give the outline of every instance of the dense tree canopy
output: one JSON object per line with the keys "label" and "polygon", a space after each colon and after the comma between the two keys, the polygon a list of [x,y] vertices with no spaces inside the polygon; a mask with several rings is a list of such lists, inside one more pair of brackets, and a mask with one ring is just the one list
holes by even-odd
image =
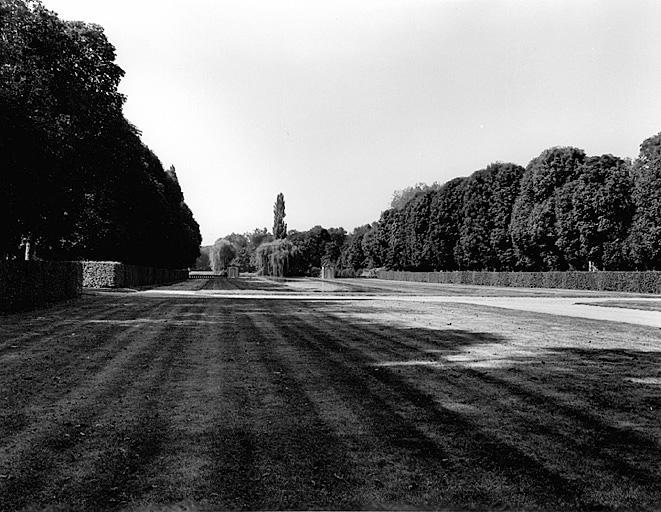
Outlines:
{"label": "dense tree canopy", "polygon": [[[231,245],[234,256],[223,264],[218,264],[217,267],[219,271],[224,268],[229,264],[238,266],[241,272],[256,272],[259,268],[259,263],[257,257],[257,248],[263,244],[268,243],[273,241],[273,237],[265,227],[261,229],[257,228],[251,232],[247,232],[243,234],[233,233],[217,240],[213,246],[205,246],[200,248],[200,255],[196,260],[194,268],[197,270],[212,270],[211,260],[212,253],[220,247],[220,244],[227,245]],[[227,247],[224,251],[230,251]]]}
{"label": "dense tree canopy", "polygon": [[568,263],[563,252],[556,243],[557,235],[557,226],[556,205],[564,185],[578,178],[586,155],[582,150],[571,147],[555,147],[544,151],[529,163],[522,178],[520,192],[515,202],[512,214],[511,231],[520,266],[525,269],[534,270],[567,270]]}
{"label": "dense tree canopy", "polygon": [[277,239],[273,241],[261,244],[256,250],[256,254],[260,273],[264,275],[275,277],[283,277],[291,275],[290,266],[291,262],[296,256],[298,251],[298,247],[290,241],[285,239]]}
{"label": "dense tree canopy", "polygon": [[395,194],[396,206],[384,211],[376,224],[359,229],[348,236],[339,262],[341,267],[356,271],[362,268],[381,267],[397,270],[439,271],[460,270],[587,270],[591,263],[597,268],[610,270],[661,269],[661,133],[642,142],[639,158],[633,163],[611,155],[587,156],[582,149],[571,147],[553,147],[544,151],[525,168],[511,163],[494,163],[466,178],[457,178],[441,186],[425,187],[418,185]]}
{"label": "dense tree canopy", "polygon": [[509,163],[496,163],[490,165],[484,170],[475,172],[466,181],[464,187],[463,206],[459,223],[459,235],[455,252],[456,259],[460,268],[474,270],[513,270],[516,266],[516,258],[510,232],[510,223],[513,205],[518,195],[520,183],[524,170],[521,166]]}
{"label": "dense tree canopy", "polygon": [[62,21],[38,1],[0,0],[0,166],[2,170],[0,186],[0,258],[21,257],[22,246],[26,241],[39,257],[51,259],[108,259],[155,266],[182,267],[192,265],[198,255],[200,240],[199,227],[185,202],[174,168],[166,172],[158,158],[140,141],[140,133],[124,118],[122,110],[124,99],[117,89],[124,72],[115,64],[115,51],[100,26],[79,22]]}
{"label": "dense tree canopy", "polygon": [[369,258],[375,265],[400,270],[454,270],[457,266],[454,252],[459,236],[459,230],[466,178],[457,178],[436,189],[416,194],[402,209],[391,209],[383,212],[376,229],[369,233],[366,239],[366,251]]}
{"label": "dense tree canopy", "polygon": [[339,266],[345,269],[349,269],[354,272],[371,266],[368,260],[363,246],[365,235],[373,228],[369,224],[355,228],[351,234],[345,236],[345,241],[343,245],[339,260]]}
{"label": "dense tree canopy", "polygon": [[626,240],[633,213],[633,205],[631,199],[632,180],[630,164],[609,154],[597,157],[587,157],[584,162],[576,179],[567,183],[558,190],[556,204],[556,245],[570,269],[587,270],[591,261],[599,269],[622,270],[629,268],[626,252]]}
{"label": "dense tree canopy", "polygon": [[661,269],[661,133],[645,140],[641,145],[640,154],[634,165],[633,180],[632,203],[635,210],[628,242],[628,250],[633,263],[637,268],[646,269]]}
{"label": "dense tree canopy", "polygon": [[394,191],[389,208],[400,210],[404,208],[408,202],[418,195],[422,193],[434,190],[437,190],[442,186],[436,182],[431,185],[420,182],[414,186],[405,188],[405,189]]}
{"label": "dense tree canopy", "polygon": [[[608,270],[661,270],[661,133],[644,141],[638,158],[634,163],[611,155],[587,156],[583,150],[573,147],[555,147],[545,150],[524,168],[512,163],[495,162],[467,177],[456,178],[442,185],[426,186],[420,184],[396,193],[394,206],[382,212],[379,220],[346,233],[344,229],[316,226],[307,231],[292,231],[278,243],[268,243],[274,238],[265,230],[255,230],[252,240],[265,238],[266,244],[248,243],[255,269],[267,275],[318,276],[321,265],[336,265],[341,276],[359,275],[362,270],[378,268],[418,271],[487,270],[493,271],[558,270],[586,270],[593,268]],[[235,247],[244,244],[233,240]]]}
{"label": "dense tree canopy", "polygon": [[223,238],[217,240],[211,248],[209,255],[211,269],[216,273],[220,273],[228,268],[237,255],[237,247],[227,239]]}
{"label": "dense tree canopy", "polygon": [[294,275],[299,275],[316,276],[324,261],[328,244],[331,244],[332,238],[328,230],[320,226],[316,226],[305,232],[293,232],[286,238],[297,247],[296,257],[292,259],[289,269],[289,272]]}

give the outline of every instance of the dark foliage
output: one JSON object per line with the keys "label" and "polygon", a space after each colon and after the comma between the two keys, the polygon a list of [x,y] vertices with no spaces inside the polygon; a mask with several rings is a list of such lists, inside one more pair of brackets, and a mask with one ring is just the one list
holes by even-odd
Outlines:
{"label": "dark foliage", "polygon": [[510,163],[496,163],[471,175],[466,182],[459,231],[459,237],[455,252],[456,258],[460,268],[471,270],[510,270],[516,267],[516,259],[510,233],[510,222],[513,205],[518,195],[521,178],[525,170],[521,167]]}
{"label": "dark foliage", "polygon": [[578,178],[582,164],[585,160],[585,154],[582,150],[571,147],[558,147],[548,149],[529,163],[521,181],[521,189],[513,208],[511,227],[512,235],[520,266],[527,270],[567,270],[569,266],[564,254],[557,244],[557,228],[556,205],[564,186]]}
{"label": "dark foliage", "polygon": [[282,239],[286,238],[287,234],[287,225],[284,220],[286,215],[285,210],[285,204],[284,195],[281,193],[279,193],[276,199],[276,203],[274,205],[274,216],[273,235],[276,240]]}
{"label": "dark foliage", "polygon": [[327,261],[327,247],[332,250],[336,245],[337,240],[333,244],[333,238],[328,230],[320,226],[316,226],[305,232],[292,232],[287,236],[287,240],[291,242],[298,250],[290,263],[289,270],[289,275],[307,276],[314,277],[315,271],[312,269],[318,269]]}
{"label": "dark foliage", "polygon": [[0,0],[0,164],[2,171],[0,186],[0,211],[3,221],[0,231],[0,257],[7,259],[21,258],[26,241],[39,258],[58,260],[77,259],[117,260],[135,264],[174,268],[191,266],[199,253],[200,236],[199,227],[185,202],[174,168],[166,172],[157,157],[141,142],[139,132],[123,116],[124,97],[116,90],[124,72],[114,63],[115,51],[98,25],[63,21],[38,3],[19,0]]}
{"label": "dark foliage", "polygon": [[598,269],[603,270],[661,270],[661,133],[642,142],[639,158],[633,163],[612,155],[586,156],[583,150],[572,147],[555,147],[547,149],[529,163],[526,169],[511,163],[494,163],[466,178],[457,178],[439,187],[412,187],[396,195],[397,206],[383,212],[378,222],[357,230],[347,238],[340,261],[340,269],[386,268],[390,270],[429,271],[475,270],[480,271],[557,271]]}
{"label": "dark foliage", "polygon": [[629,267],[626,252],[626,237],[632,220],[633,208],[631,197],[632,182],[630,165],[621,159],[608,154],[598,157],[588,157],[580,169],[580,174],[577,179],[566,184],[558,191],[556,204],[557,232],[556,243],[570,269],[587,270],[591,261],[597,268],[623,270]]}
{"label": "dark foliage", "polygon": [[661,269],[661,133],[645,140],[641,145],[640,155],[634,165],[632,203],[635,210],[628,242],[628,251],[636,268],[647,270],[656,269]]}

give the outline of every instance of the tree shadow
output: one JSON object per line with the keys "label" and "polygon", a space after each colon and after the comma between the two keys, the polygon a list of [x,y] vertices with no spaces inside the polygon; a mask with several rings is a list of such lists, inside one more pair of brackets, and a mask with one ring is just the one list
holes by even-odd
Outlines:
{"label": "tree shadow", "polygon": [[[78,332],[80,321],[98,320],[84,339],[73,336],[61,353],[52,349],[31,352],[32,388],[53,376],[60,364],[80,378],[93,373],[147,327],[172,312],[170,301],[177,300],[181,309],[162,331],[172,349],[150,385],[145,381],[142,356],[162,353],[161,338],[154,338],[155,352],[145,351],[124,365],[123,385],[108,387],[108,398],[88,406],[109,415],[136,383],[155,396],[165,392],[183,353],[201,342],[218,349],[214,359],[200,361],[195,373],[181,377],[181,385],[211,384],[225,377],[236,407],[197,434],[171,417],[170,408],[176,397],[162,395],[162,403],[144,399],[144,414],[125,431],[90,438],[91,449],[124,444],[124,438],[136,439],[135,457],[124,466],[124,456],[116,449],[93,476],[104,476],[103,496],[130,489],[136,501],[150,492],[135,485],[156,470],[154,464],[166,449],[163,440],[175,435],[210,446],[199,455],[209,473],[202,473],[195,496],[232,508],[312,508],[355,509],[359,508],[538,509],[654,509],[661,501],[661,354],[648,342],[647,349],[591,347],[549,334],[543,343],[527,346],[518,339],[490,332],[488,322],[478,331],[445,324],[435,328],[399,325],[357,314],[351,302],[249,299],[237,301],[187,297],[156,298],[135,294],[116,302],[101,297],[73,312],[63,307],[49,311],[45,324],[62,316],[62,327],[44,337],[49,344],[56,334]],[[23,468],[43,477],[44,481],[24,479],[25,489],[9,480],[0,480],[0,496],[18,501],[24,490],[37,493],[51,477],[31,459],[22,459]],[[0,415],[0,431],[9,434],[24,431],[30,396],[24,404],[16,402],[8,415]],[[71,364],[67,350],[94,351],[99,359],[97,366]],[[198,407],[216,407],[231,394],[219,395],[213,385]],[[44,442],[61,441],[68,432],[50,424],[43,434]],[[75,452],[67,445],[54,445],[51,451],[64,456]],[[191,326],[204,327],[206,339],[191,338]],[[108,336],[107,351],[103,358],[96,338]],[[612,335],[627,340],[623,325],[614,325]],[[71,490],[62,488],[61,501],[71,498]],[[148,320],[130,330],[135,319]],[[20,315],[12,332],[22,329]],[[109,307],[87,310],[100,302]],[[657,334],[652,329],[645,331],[652,340]]]}
{"label": "tree shadow", "polygon": [[[300,302],[274,305],[272,312],[290,319],[277,324],[284,337],[316,362],[325,385],[348,403],[384,446],[391,448],[407,474],[435,475],[454,491],[449,505],[561,508],[640,508],[655,506],[661,498],[661,431],[659,427],[661,404],[661,353],[628,349],[591,349],[566,347],[566,343],[527,348],[486,330],[479,332],[456,329],[402,328],[373,320],[347,319],[334,315],[336,304],[324,311],[319,302],[306,308]],[[375,449],[365,442],[365,453]]]}

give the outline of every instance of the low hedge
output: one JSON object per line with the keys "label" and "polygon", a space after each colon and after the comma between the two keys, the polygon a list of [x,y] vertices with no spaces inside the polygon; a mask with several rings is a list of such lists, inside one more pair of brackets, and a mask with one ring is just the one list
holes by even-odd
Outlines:
{"label": "low hedge", "polygon": [[50,303],[77,297],[82,293],[82,265],[78,262],[24,261],[1,261],[0,266],[0,311],[11,312],[31,309]]}
{"label": "low hedge", "polygon": [[377,271],[378,279],[430,283],[479,285],[505,287],[552,288],[607,291],[616,291],[657,294],[661,293],[661,272],[625,272],[611,271],[589,272],[570,271],[566,272],[478,272],[472,271],[430,272]]}
{"label": "low hedge", "polygon": [[178,270],[147,267],[124,264],[119,262],[95,261],[82,261],[83,271],[83,287],[90,288],[120,288],[146,286],[169,283],[188,279],[188,270]]}

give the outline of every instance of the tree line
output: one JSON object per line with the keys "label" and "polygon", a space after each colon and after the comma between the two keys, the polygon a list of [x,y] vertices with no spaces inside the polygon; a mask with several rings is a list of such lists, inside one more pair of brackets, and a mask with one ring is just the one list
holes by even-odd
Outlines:
{"label": "tree line", "polygon": [[397,270],[439,271],[456,270],[523,271],[586,270],[590,267],[606,270],[660,270],[661,264],[661,133],[645,140],[641,145],[639,157],[633,162],[612,155],[588,156],[583,150],[573,147],[553,147],[544,151],[524,168],[516,164],[496,162],[474,173],[416,193],[405,202],[383,212],[378,222],[364,232],[360,241],[353,241],[355,258],[353,268],[373,266]]}
{"label": "tree line", "polygon": [[481,270],[490,271],[554,271],[600,269],[605,270],[661,270],[661,133],[642,141],[638,158],[634,162],[611,155],[589,156],[576,147],[554,147],[545,150],[525,167],[512,163],[495,162],[469,176],[430,186],[419,184],[394,194],[390,208],[382,212],[379,220],[348,233],[342,228],[324,228],[318,225],[305,232],[291,231],[281,240],[277,240],[264,229],[257,240],[246,234],[247,243],[241,243],[243,271],[273,272],[281,265],[277,274],[316,276],[323,264],[335,264],[340,275],[353,276],[366,269],[383,268],[394,270],[425,271]]}
{"label": "tree line", "polygon": [[285,236],[277,239],[265,228],[242,234],[233,233],[219,239],[211,246],[202,247],[200,256],[194,268],[201,270],[212,270],[221,274],[230,266],[237,266],[241,272],[248,273],[260,272],[267,275],[281,276],[302,276],[317,277],[323,264],[336,264],[341,258],[347,235],[343,228],[333,228],[327,229],[320,226],[316,226],[306,231],[289,230]]}
{"label": "tree line", "polygon": [[199,270],[211,270],[221,274],[230,266],[237,266],[241,272],[256,272],[267,275],[280,277],[288,275],[317,277],[323,264],[336,264],[341,258],[347,235],[343,228],[334,228],[326,229],[318,225],[307,231],[287,230],[284,195],[279,193],[274,206],[274,219],[272,233],[264,228],[241,234],[234,233],[218,239],[212,246],[202,247],[200,257],[196,260],[195,268]]}
{"label": "tree line", "polygon": [[185,201],[174,167],[165,170],[157,156],[142,142],[140,131],[124,117],[122,109],[125,99],[117,90],[124,72],[115,62],[115,50],[100,26],[83,22],[63,21],[36,0],[0,0],[0,155],[2,170],[0,189],[0,259],[31,257],[56,260],[114,260],[133,264],[172,268],[184,268],[192,265],[198,256],[201,239],[199,227]]}

